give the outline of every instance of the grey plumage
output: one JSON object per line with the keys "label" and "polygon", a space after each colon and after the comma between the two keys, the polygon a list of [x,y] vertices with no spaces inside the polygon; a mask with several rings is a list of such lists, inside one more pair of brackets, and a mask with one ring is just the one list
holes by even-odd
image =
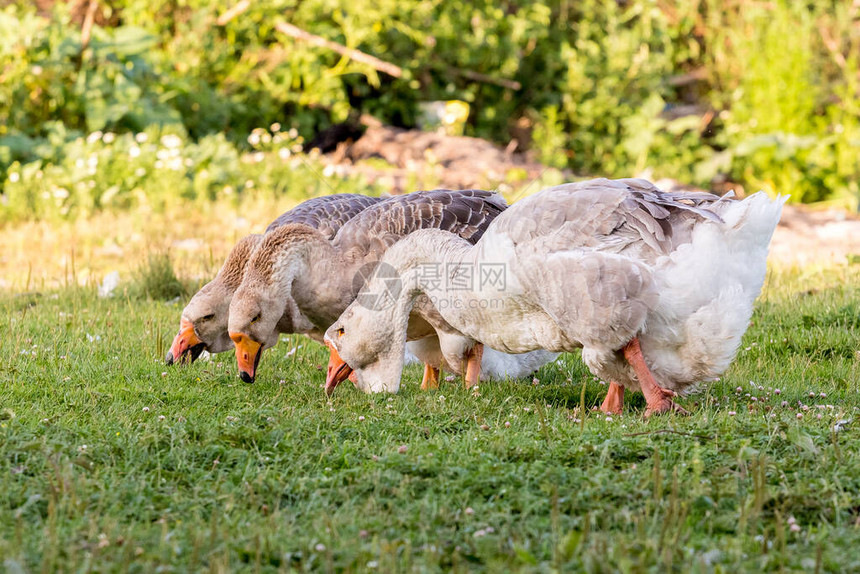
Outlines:
{"label": "grey plumage", "polygon": [[383,200],[381,198],[355,194],[336,194],[309,199],[283,214],[273,221],[266,229],[266,233],[284,225],[294,223],[303,224],[319,230],[328,239],[333,238],[345,223],[367,208]]}
{"label": "grey plumage", "polygon": [[331,243],[347,257],[355,259],[378,258],[389,247],[404,236],[417,230],[433,228],[451,232],[474,244],[483,234],[490,223],[508,207],[502,196],[497,193],[481,190],[433,190],[419,191],[388,199],[366,209],[342,227]]}

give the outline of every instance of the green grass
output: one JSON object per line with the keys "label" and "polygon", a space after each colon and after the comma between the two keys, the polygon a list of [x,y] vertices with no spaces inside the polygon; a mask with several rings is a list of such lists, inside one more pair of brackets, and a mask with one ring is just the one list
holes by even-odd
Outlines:
{"label": "green grass", "polygon": [[265,354],[257,384],[248,387],[236,378],[233,358],[226,354],[183,368],[165,368],[162,360],[178,322],[181,305],[130,299],[100,299],[85,289],[3,296],[0,378],[0,556],[9,571],[261,571],[627,571],[857,571],[860,567],[860,420],[835,433],[836,420],[857,419],[860,337],[860,272],[842,269],[807,277],[796,273],[772,277],[735,363],[723,379],[682,402],[693,414],[687,418],[668,416],[642,421],[642,396],[630,397],[624,416],[612,419],[580,409],[583,396],[586,409],[600,402],[604,391],[573,355],[540,371],[537,381],[482,385],[477,396],[450,382],[437,392],[421,393],[417,367],[410,367],[399,396],[366,396],[346,386],[329,402],[322,393],[324,349],[295,336]]}

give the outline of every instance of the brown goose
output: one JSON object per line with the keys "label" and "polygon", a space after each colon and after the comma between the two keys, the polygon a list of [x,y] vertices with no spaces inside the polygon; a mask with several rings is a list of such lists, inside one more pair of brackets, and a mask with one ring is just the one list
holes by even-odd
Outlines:
{"label": "brown goose", "polygon": [[[768,246],[786,198],[770,199],[763,191],[738,202],[704,193],[663,193],[645,180],[612,180],[599,179],[549,188],[517,203],[496,219],[474,246],[450,234],[425,229],[406,237],[388,250],[379,264],[402,278],[403,286],[394,302],[383,309],[369,309],[353,303],[329,329],[325,338],[355,370],[358,387],[369,392],[396,392],[399,388],[409,312],[417,296],[430,295],[446,321],[463,335],[465,347],[484,343],[513,354],[540,348],[563,352],[582,347],[582,358],[595,375],[612,382],[602,411],[621,413],[624,387],[643,391],[648,406],[645,415],[683,410],[671,400],[674,395],[692,390],[699,381],[713,380],[730,365],[745,330],[765,276]],[[505,271],[505,280],[499,289],[496,285],[462,289],[422,283],[417,272],[429,262],[454,268],[495,264]],[[383,278],[373,276],[365,289],[380,289]],[[499,303],[494,306],[474,304],[493,300]]]}
{"label": "brown goose", "polygon": [[[478,190],[435,190],[416,192],[388,199],[369,208],[346,224],[330,244],[317,230],[304,225],[285,225],[266,235],[249,262],[244,277],[230,304],[229,333],[235,345],[241,380],[253,383],[262,351],[276,344],[279,332],[302,332],[321,342],[326,329],[356,297],[365,278],[388,247],[404,236],[419,229],[431,228],[447,230],[472,243],[478,240],[491,221],[507,207],[506,200],[496,193]],[[410,323],[410,339],[418,339],[435,334],[432,324],[416,319]]]}
{"label": "brown goose", "polygon": [[[227,329],[228,312],[231,298],[241,282],[245,266],[251,254],[264,236],[256,234],[241,239],[233,248],[215,278],[200,289],[192,298],[182,312],[179,332],[174,339],[166,358],[167,365],[183,359],[193,362],[205,350],[211,353],[223,352],[233,348]],[[322,237],[331,240],[346,222],[371,205],[378,203],[382,199],[356,194],[338,194],[309,199],[275,219],[266,229],[266,233],[288,224],[301,224],[317,229]]]}

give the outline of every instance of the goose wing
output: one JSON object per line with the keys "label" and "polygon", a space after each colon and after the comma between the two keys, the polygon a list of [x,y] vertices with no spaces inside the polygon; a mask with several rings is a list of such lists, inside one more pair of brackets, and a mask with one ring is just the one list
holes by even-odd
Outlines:
{"label": "goose wing", "polygon": [[307,200],[275,219],[266,229],[266,233],[287,224],[298,223],[317,229],[329,240],[333,238],[344,224],[372,205],[380,202],[383,198],[365,196],[360,194],[334,194],[336,195],[323,196]]}
{"label": "goose wing", "polygon": [[435,228],[451,232],[473,243],[479,240],[493,220],[507,208],[507,204],[502,196],[494,192],[479,190],[433,190],[415,192],[385,200],[367,209],[343,226],[333,241],[334,246],[350,257],[376,259],[389,247],[401,238],[419,229]]}
{"label": "goose wing", "polygon": [[671,252],[683,243],[689,242],[693,227],[704,221],[722,221],[713,208],[718,202],[730,200],[705,192],[662,192],[651,183],[640,179],[596,179],[549,188],[518,202],[497,220],[487,235],[495,237],[501,235],[516,246],[530,245],[529,250],[544,253],[581,249],[629,254],[648,260]]}

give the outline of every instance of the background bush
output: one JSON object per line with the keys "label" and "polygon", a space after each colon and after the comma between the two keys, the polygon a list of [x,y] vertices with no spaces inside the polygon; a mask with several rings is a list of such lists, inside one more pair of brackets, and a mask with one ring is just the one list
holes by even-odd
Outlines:
{"label": "background bush", "polygon": [[[87,2],[12,2],[0,11],[0,180],[3,186],[2,220],[15,219],[47,202],[70,213],[112,205],[130,205],[138,195],[161,207],[172,198],[210,198],[245,176],[238,157],[248,149],[248,133],[276,123],[307,139],[329,125],[367,112],[392,125],[416,126],[420,101],[460,98],[472,106],[465,133],[507,144],[513,138],[546,163],[585,175],[628,176],[643,170],[722,190],[731,186],[791,193],[795,201],[857,202],[860,165],[860,6],[829,0],[754,2],[731,0],[532,2],[379,0],[361,5],[341,0],[260,0],[221,26],[216,19],[237,4],[235,0],[99,0],[88,44],[82,39]],[[125,153],[133,147],[135,134],[152,134],[148,146],[166,134],[180,138],[183,168],[155,181],[161,192],[147,189],[147,176],[125,159],[103,157],[90,134],[119,134],[108,145]],[[289,38],[275,29],[281,20],[402,67],[404,75],[397,79],[322,48]],[[155,165],[158,149],[138,145],[143,161]],[[94,181],[97,191],[83,193],[79,188]],[[71,168],[82,161],[88,166],[82,173]],[[286,174],[270,174],[274,186]],[[49,181],[44,190],[34,180]]]}

